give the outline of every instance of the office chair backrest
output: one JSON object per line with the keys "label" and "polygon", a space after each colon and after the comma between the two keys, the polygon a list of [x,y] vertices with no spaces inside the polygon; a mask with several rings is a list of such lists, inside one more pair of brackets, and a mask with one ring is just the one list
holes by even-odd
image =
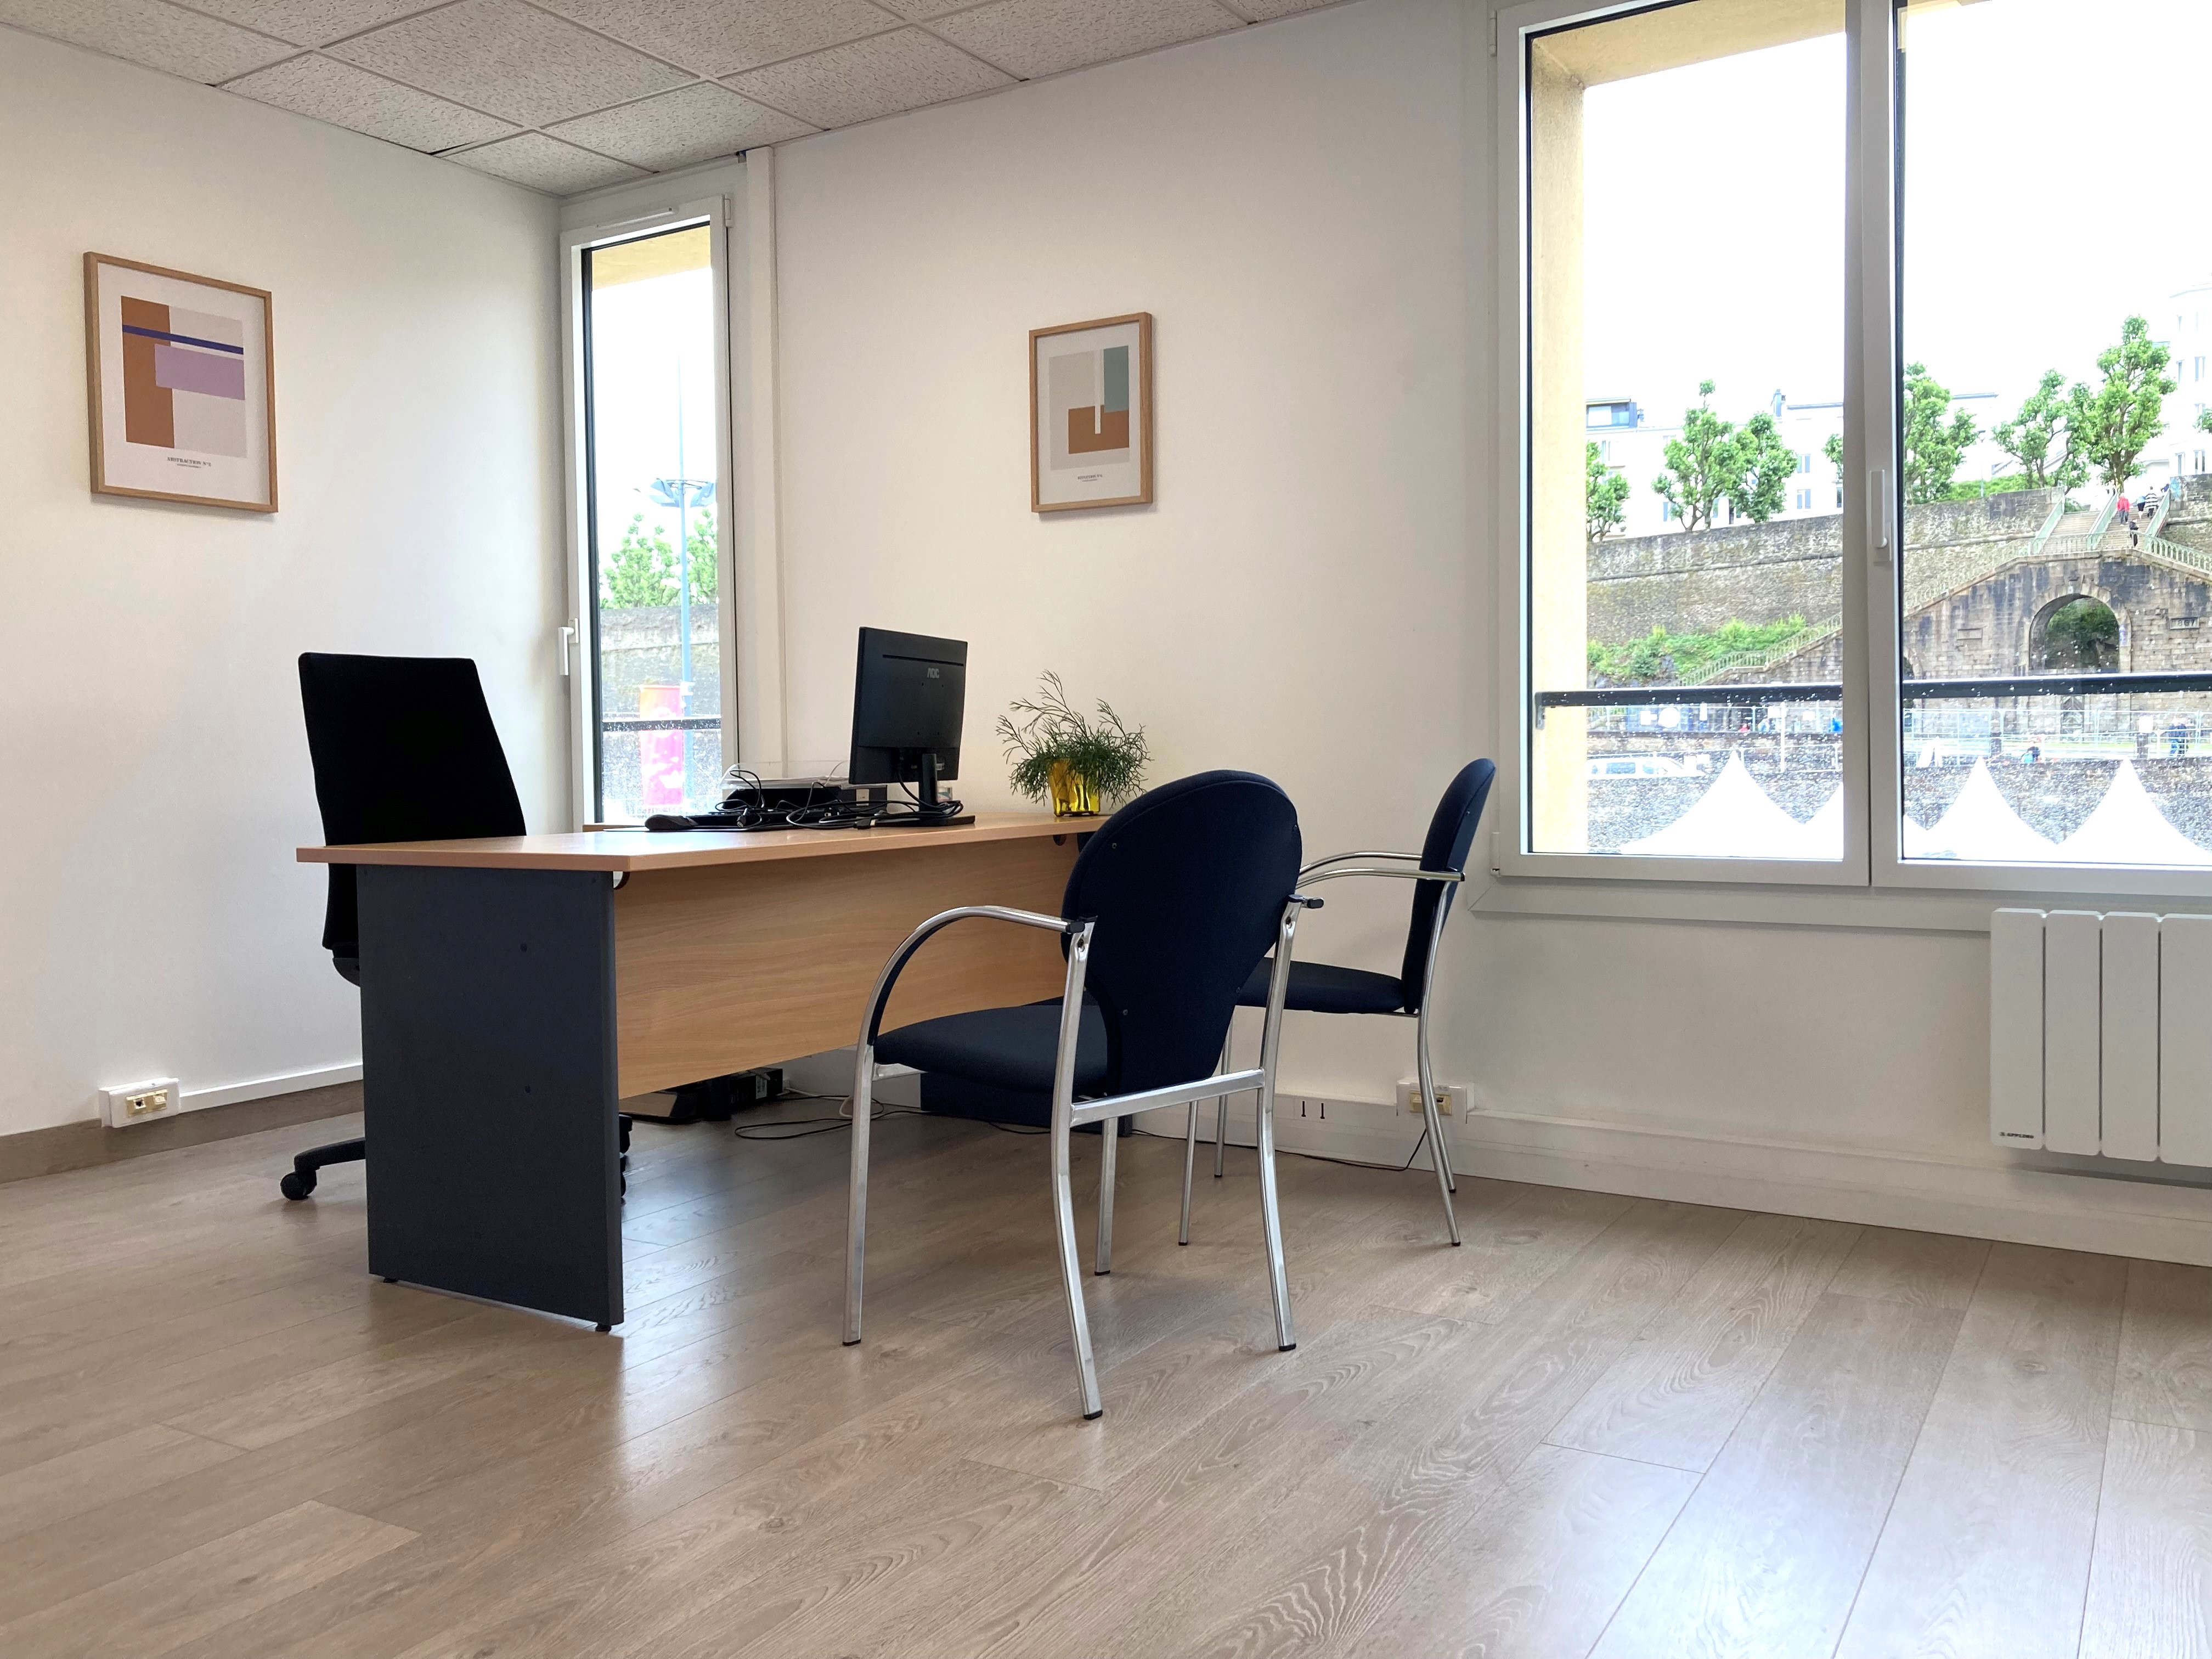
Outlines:
{"label": "office chair backrest", "polygon": [[[1477,759],[1463,768],[1448,787],[1435,811],[1422,848],[1422,868],[1464,873],[1484,805],[1495,776],[1495,766],[1488,759]],[[1448,915],[1456,884],[1419,882],[1415,885],[1408,939],[1401,969],[1406,1012],[1418,1013],[1426,995],[1430,943],[1440,908]]]}
{"label": "office chair backrest", "polygon": [[1232,770],[1188,776],[1151,791],[1119,810],[1092,836],[1071,872],[1061,914],[1096,919],[1086,986],[1104,1017],[1108,1036],[1109,1092],[1127,1092],[1188,1081],[1211,1074],[1217,1064],[1241,985],[1274,943],[1284,906],[1295,887],[1302,849],[1295,809],[1279,787],[1262,777]]}
{"label": "office chair backrest", "polygon": [[[521,835],[526,831],[523,812],[473,660],[310,653],[300,656],[299,670],[308,743],[326,844],[344,844]],[[351,866],[332,866],[323,943],[343,964],[358,958],[356,873]]]}

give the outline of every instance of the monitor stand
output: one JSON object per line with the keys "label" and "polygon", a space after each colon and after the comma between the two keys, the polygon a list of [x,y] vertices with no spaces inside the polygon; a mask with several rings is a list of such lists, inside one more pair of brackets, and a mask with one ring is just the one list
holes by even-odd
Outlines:
{"label": "monitor stand", "polygon": [[920,776],[917,803],[909,817],[902,815],[888,819],[889,823],[898,827],[957,827],[975,823],[974,814],[957,813],[957,802],[944,799],[939,793],[937,754],[931,749],[919,751]]}

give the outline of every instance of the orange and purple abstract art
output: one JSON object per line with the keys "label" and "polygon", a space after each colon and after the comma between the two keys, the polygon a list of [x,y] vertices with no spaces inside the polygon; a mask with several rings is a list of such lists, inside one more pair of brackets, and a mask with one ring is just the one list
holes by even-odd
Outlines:
{"label": "orange and purple abstract art", "polygon": [[245,325],[241,320],[126,296],[121,300],[125,441],[164,449],[244,458],[247,453]]}

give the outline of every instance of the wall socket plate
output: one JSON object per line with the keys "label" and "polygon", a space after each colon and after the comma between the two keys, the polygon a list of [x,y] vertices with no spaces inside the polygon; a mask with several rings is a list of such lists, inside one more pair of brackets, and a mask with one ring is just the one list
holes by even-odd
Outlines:
{"label": "wall socket plate", "polygon": [[[1464,1118],[1470,1109],[1468,1088],[1467,1085],[1438,1083],[1435,1085],[1439,1112],[1443,1116]],[[1415,1116],[1422,1114],[1418,1079],[1401,1079],[1398,1090],[1401,1109]]]}
{"label": "wall socket plate", "polygon": [[100,1090],[100,1120],[106,1127],[118,1129],[180,1115],[181,1092],[178,1079],[161,1079]]}

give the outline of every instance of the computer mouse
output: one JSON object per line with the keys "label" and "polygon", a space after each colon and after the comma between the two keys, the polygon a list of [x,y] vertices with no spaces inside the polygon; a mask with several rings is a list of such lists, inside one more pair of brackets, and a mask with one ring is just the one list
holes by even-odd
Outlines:
{"label": "computer mouse", "polygon": [[686,831],[695,830],[697,826],[693,819],[686,816],[672,814],[658,814],[647,817],[644,828],[651,831]]}

